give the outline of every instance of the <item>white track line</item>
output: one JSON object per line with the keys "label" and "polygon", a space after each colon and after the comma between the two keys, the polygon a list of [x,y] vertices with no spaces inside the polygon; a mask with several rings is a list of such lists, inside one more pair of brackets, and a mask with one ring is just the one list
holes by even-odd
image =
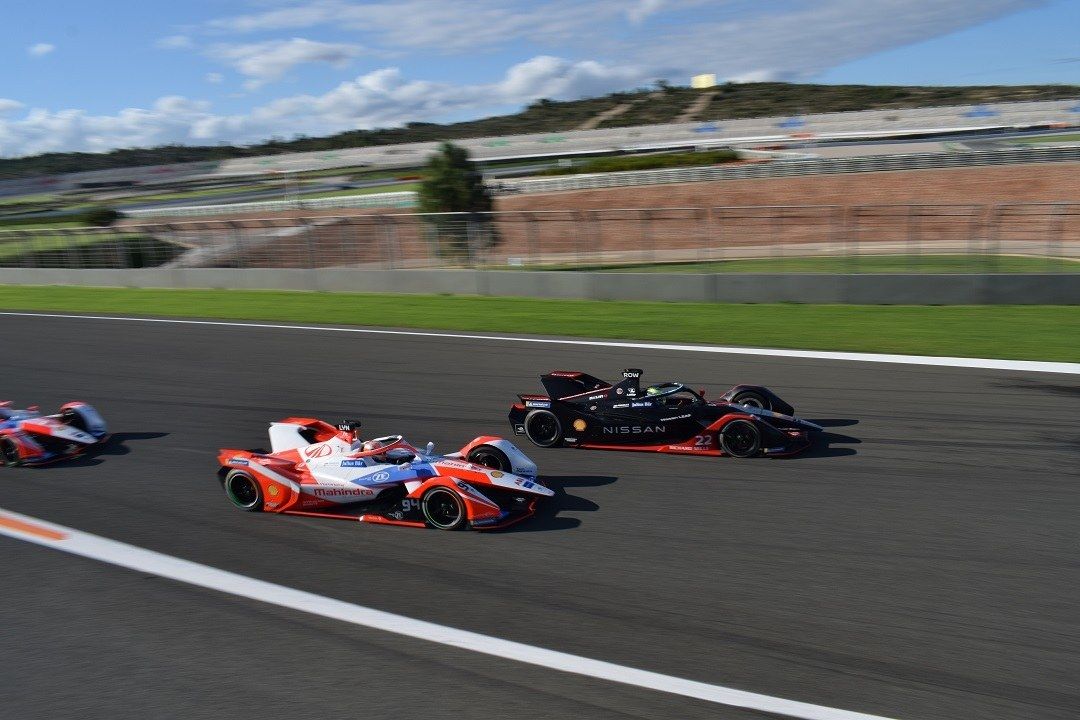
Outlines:
{"label": "white track line", "polygon": [[537,647],[394,614],[263,581],[152,551],[5,510],[0,509],[0,534],[140,572],[364,627],[550,669],[687,697],[728,706],[745,708],[807,720],[888,720],[881,717],[794,701],[661,674]]}
{"label": "white track line", "polygon": [[283,324],[171,319],[0,311],[0,316],[12,316],[46,318],[58,318],[235,327],[411,336],[565,345],[608,347],[645,350],[661,350],[863,362],[985,369],[1066,374],[1080,374],[1080,363],[1030,361],[953,357],[946,357],[759,348],[613,341],[558,339],[421,331],[391,330]]}

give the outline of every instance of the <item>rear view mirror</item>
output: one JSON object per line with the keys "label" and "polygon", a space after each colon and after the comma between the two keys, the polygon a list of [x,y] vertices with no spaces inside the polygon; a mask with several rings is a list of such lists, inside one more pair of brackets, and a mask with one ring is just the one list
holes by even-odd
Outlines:
{"label": "rear view mirror", "polygon": [[433,454],[434,448],[435,446],[433,442],[429,441],[426,445],[425,450],[425,455],[429,455]]}

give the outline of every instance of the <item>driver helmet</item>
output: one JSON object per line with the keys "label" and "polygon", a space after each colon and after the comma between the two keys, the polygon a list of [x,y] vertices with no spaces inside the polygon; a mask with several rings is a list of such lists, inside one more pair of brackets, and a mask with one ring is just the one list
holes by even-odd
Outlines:
{"label": "driver helmet", "polygon": [[[385,447],[388,444],[381,441],[372,440],[364,442],[362,449],[365,453]],[[386,462],[387,458],[385,454],[376,454],[371,456],[374,461],[382,463]]]}

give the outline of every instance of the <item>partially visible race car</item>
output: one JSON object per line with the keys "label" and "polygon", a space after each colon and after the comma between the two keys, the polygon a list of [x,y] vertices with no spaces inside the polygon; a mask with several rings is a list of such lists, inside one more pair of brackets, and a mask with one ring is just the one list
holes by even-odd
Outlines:
{"label": "partially visible race car", "polygon": [[0,463],[9,466],[35,466],[75,457],[82,454],[88,449],[105,441],[108,436],[107,426],[99,413],[89,404],[76,401],[63,405],[58,414],[42,415],[36,405],[22,410],[11,407],[10,401],[0,402]]}
{"label": "partially visible race car", "polygon": [[612,384],[578,371],[553,371],[540,377],[547,394],[521,394],[508,415],[515,434],[524,435],[540,447],[565,446],[596,449],[625,450],[741,458],[790,455],[806,449],[812,443],[810,433],[824,430],[818,425],[794,416],[794,408],[763,386],[736,385],[715,401],[705,400],[704,391],[695,391],[680,382],[667,382],[640,388],[641,369],[626,369],[620,382]]}
{"label": "partially visible race car", "polygon": [[343,519],[372,523],[454,530],[467,527],[480,530],[502,528],[532,516],[538,500],[555,494],[537,480],[537,466],[507,439],[491,436],[476,437],[458,452],[437,456],[431,442],[421,451],[397,435],[359,442],[359,421],[345,421],[335,426],[314,418],[290,417],[269,425],[271,453],[223,448],[219,453],[219,477],[229,500],[241,510]]}

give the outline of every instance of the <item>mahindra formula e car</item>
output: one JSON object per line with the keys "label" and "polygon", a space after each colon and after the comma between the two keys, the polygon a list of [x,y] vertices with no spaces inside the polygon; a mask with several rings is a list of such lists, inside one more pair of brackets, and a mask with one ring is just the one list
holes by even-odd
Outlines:
{"label": "mahindra formula e car", "polygon": [[812,443],[810,434],[824,428],[794,416],[794,408],[763,386],[737,385],[715,401],[705,400],[704,391],[697,392],[676,381],[640,388],[641,369],[626,369],[620,382],[614,385],[577,371],[556,371],[540,376],[547,395],[521,394],[508,415],[516,435],[525,435],[539,447],[567,446],[584,448],[662,452],[666,453],[747,458],[761,455],[776,456],[796,454]]}
{"label": "mahindra formula e car", "polygon": [[89,448],[105,441],[108,435],[106,423],[93,407],[83,402],[70,402],[62,406],[59,413],[51,415],[42,415],[36,406],[23,410],[12,408],[10,402],[0,402],[0,464],[11,466],[26,465],[39,465],[78,456]]}
{"label": "mahindra formula e car", "polygon": [[347,421],[335,426],[316,419],[291,417],[270,424],[271,453],[228,449],[219,451],[219,475],[228,499],[239,509],[352,520],[363,522],[454,530],[466,527],[486,530],[508,526],[533,515],[537,500],[555,493],[537,481],[537,466],[508,440],[491,436],[478,437],[457,452],[446,455],[434,455],[432,442],[420,451],[397,434],[360,443],[358,421]]}

